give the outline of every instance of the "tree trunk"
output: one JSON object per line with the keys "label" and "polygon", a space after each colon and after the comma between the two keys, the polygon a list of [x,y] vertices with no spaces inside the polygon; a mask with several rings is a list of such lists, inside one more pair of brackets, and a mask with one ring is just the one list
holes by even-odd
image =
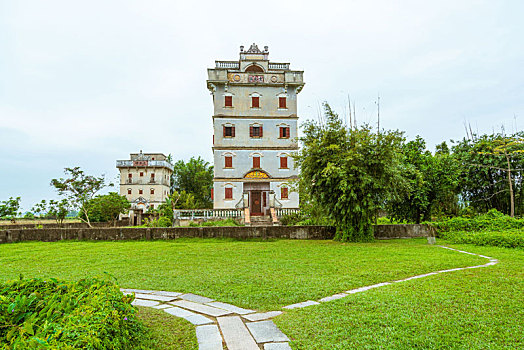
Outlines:
{"label": "tree trunk", "polygon": [[508,176],[508,180],[510,195],[510,216],[513,217],[514,217],[514,196],[512,183],[511,176],[511,170],[509,156],[505,150],[504,154],[505,154],[508,166],[507,174]]}

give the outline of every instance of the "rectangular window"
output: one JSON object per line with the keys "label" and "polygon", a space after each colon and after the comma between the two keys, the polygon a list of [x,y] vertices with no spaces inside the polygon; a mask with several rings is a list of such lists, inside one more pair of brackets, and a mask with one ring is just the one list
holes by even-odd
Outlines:
{"label": "rectangular window", "polygon": [[144,173],[142,172],[140,172],[140,177],[143,177]]}
{"label": "rectangular window", "polygon": [[214,200],[214,190],[212,187],[211,192],[211,200]]}
{"label": "rectangular window", "polygon": [[279,108],[284,109],[288,108],[286,106],[286,97],[279,97]]}
{"label": "rectangular window", "polygon": [[226,107],[232,107],[232,96],[225,96],[224,105]]}
{"label": "rectangular window", "polygon": [[232,156],[225,156],[225,168],[232,168]]}
{"label": "rectangular window", "polygon": [[281,156],[280,159],[280,168],[285,169],[289,168],[288,167],[288,163],[287,160],[288,160],[286,156]]}
{"label": "rectangular window", "polygon": [[253,96],[252,99],[252,106],[250,107],[255,108],[260,108],[259,99],[259,97],[257,97]]}
{"label": "rectangular window", "polygon": [[281,138],[289,138],[290,136],[290,128],[288,127],[280,127],[280,131],[279,136]]}
{"label": "rectangular window", "polygon": [[154,195],[155,191],[154,189],[151,189],[150,192],[151,195]]}
{"label": "rectangular window", "polygon": [[132,194],[132,190],[130,189],[127,190],[128,195],[131,195]]}
{"label": "rectangular window", "polygon": [[223,129],[223,133],[224,137],[235,137],[235,127],[233,126],[224,126]]}
{"label": "rectangular window", "polygon": [[139,189],[139,194],[143,194],[143,190],[141,189]]}
{"label": "rectangular window", "polygon": [[254,156],[253,159],[253,168],[260,168],[260,157],[256,156]]}
{"label": "rectangular window", "polygon": [[262,137],[263,135],[263,133],[262,126],[250,126],[250,137],[254,138],[258,137]]}
{"label": "rectangular window", "polygon": [[281,199],[288,199],[288,188],[286,187],[282,187],[281,190]]}
{"label": "rectangular window", "polygon": [[225,188],[225,199],[233,199],[233,189],[231,188]]}
{"label": "rectangular window", "polygon": [[129,179],[133,178],[132,177],[132,173],[129,173],[128,176]]}
{"label": "rectangular window", "polygon": [[263,207],[266,207],[267,205],[267,201],[266,192],[264,192],[262,193],[263,199]]}

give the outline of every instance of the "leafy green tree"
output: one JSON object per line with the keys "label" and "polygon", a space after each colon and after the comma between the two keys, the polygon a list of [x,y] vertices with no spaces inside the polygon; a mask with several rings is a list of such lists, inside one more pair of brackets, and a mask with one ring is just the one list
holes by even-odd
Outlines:
{"label": "leafy green tree", "polygon": [[48,208],[46,200],[42,200],[41,202],[35,204],[31,210],[35,213],[37,217],[41,219],[41,218],[45,217],[48,211]]}
{"label": "leafy green tree", "polygon": [[51,186],[55,187],[55,188],[60,195],[66,196],[66,198],[73,208],[79,210],[81,214],[79,218],[91,227],[92,227],[90,220],[87,203],[103,188],[107,186],[113,186],[113,184],[106,184],[105,176],[97,177],[85,174],[85,172],[78,167],[72,168],[65,168],[64,172],[67,176],[66,178],[54,179],[51,180]]}
{"label": "leafy green tree", "polygon": [[124,214],[128,212],[131,205],[124,195],[122,196],[115,192],[111,192],[104,195],[99,195],[89,200],[86,206],[91,222],[111,222],[114,224],[118,219],[120,214]]}
{"label": "leafy green tree", "polygon": [[17,216],[19,215],[20,203],[21,198],[20,197],[16,197],[16,198],[11,197],[8,199],[0,202],[0,218],[8,218],[12,220],[14,222]]}
{"label": "leafy green tree", "polygon": [[458,210],[457,184],[459,172],[457,164],[449,155],[449,149],[445,143],[438,145],[435,155],[426,149],[425,141],[418,135],[414,140],[404,143],[401,149],[403,157],[403,175],[409,184],[408,189],[403,196],[388,202],[387,211],[393,218],[398,220],[419,223],[423,220],[430,221],[433,214],[438,215],[449,215],[456,214]]}
{"label": "leafy green tree", "polygon": [[47,210],[47,217],[51,217],[55,219],[57,223],[57,224],[62,225],[63,222],[69,211],[70,204],[69,203],[67,199],[63,199],[59,201],[54,200],[50,200],[49,203]]}
{"label": "leafy green tree", "polygon": [[459,163],[462,170],[459,183],[461,195],[464,201],[478,212],[486,212],[492,209],[511,215],[524,213],[524,189],[522,175],[524,168],[524,134],[521,132],[507,136],[503,133],[494,133],[490,135],[473,135],[455,143],[452,148],[454,156]]}
{"label": "leafy green tree", "polygon": [[373,229],[372,225],[378,210],[382,208],[387,201],[397,196],[406,186],[402,173],[400,148],[404,139],[399,131],[383,131],[376,133],[367,125],[346,130],[342,121],[326,102],[324,104],[324,122],[307,121],[304,126],[304,136],[300,138],[303,147],[295,158],[308,193],[315,202],[322,206],[337,229],[336,238],[346,241],[373,241]]}
{"label": "leafy green tree", "polygon": [[187,163],[182,160],[177,161],[174,165],[174,169],[171,192],[174,193],[176,191],[181,192],[183,191],[194,196],[195,205],[199,208],[212,208],[211,191],[213,184],[213,167],[207,162],[200,157],[196,158],[192,157]]}

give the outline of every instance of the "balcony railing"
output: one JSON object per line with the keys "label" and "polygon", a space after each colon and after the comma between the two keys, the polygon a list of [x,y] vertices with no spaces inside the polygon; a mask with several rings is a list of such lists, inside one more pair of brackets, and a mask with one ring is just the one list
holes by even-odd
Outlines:
{"label": "balcony railing", "polygon": [[173,165],[166,161],[150,160],[142,160],[138,161],[126,160],[117,160],[116,163],[116,167],[165,167],[170,169],[173,170]]}
{"label": "balcony railing", "polygon": [[216,68],[222,68],[239,69],[239,62],[237,61],[216,61]]}
{"label": "balcony railing", "polygon": [[271,63],[270,61],[269,65],[269,69],[272,70],[288,70],[289,68],[290,63]]}
{"label": "balcony railing", "polygon": [[298,208],[276,208],[276,213],[277,217],[281,218],[282,216],[287,215],[295,214],[300,213],[300,209]]}
{"label": "balcony railing", "polygon": [[191,220],[198,219],[209,219],[232,218],[237,218],[242,216],[241,210],[233,209],[175,209],[174,212],[175,218],[180,219],[187,219]]}

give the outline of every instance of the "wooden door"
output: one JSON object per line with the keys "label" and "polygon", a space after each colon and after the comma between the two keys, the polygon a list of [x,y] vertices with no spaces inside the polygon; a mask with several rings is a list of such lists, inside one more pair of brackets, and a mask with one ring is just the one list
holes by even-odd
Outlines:
{"label": "wooden door", "polygon": [[261,191],[251,191],[251,215],[262,215],[261,195]]}

